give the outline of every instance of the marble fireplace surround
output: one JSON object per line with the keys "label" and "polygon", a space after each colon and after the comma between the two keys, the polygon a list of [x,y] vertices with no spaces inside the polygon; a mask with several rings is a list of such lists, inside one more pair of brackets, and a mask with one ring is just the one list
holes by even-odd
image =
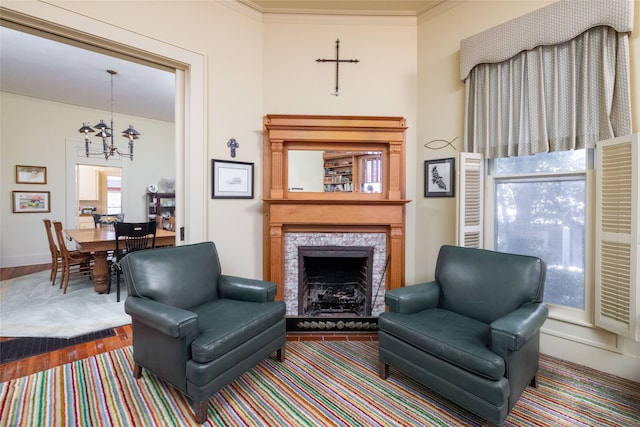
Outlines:
{"label": "marble fireplace surround", "polygon": [[[404,285],[405,253],[405,206],[409,201],[405,199],[405,139],[406,123],[404,117],[267,115],[264,119],[263,174],[263,278],[277,284],[277,299],[296,306],[287,308],[287,315],[297,314],[297,264],[290,257],[292,241],[302,236],[306,246],[318,246],[318,240],[326,238],[330,245],[337,245],[346,235],[352,246],[369,246],[363,242],[375,240],[376,256],[382,259],[382,265],[374,264],[373,294],[377,288],[388,255],[389,261],[379,294]],[[327,193],[300,193],[287,191],[287,175],[288,153],[289,149],[364,151],[382,152],[382,191],[378,194],[357,192]],[[372,314],[377,314],[385,308],[379,296],[373,305]],[[291,271],[296,271],[295,289],[296,297],[292,296]]]}
{"label": "marble fireplace surround", "polygon": [[284,257],[285,273],[284,299],[287,308],[286,315],[298,316],[299,269],[299,258],[298,247],[303,246],[325,247],[329,246],[352,247],[373,247],[372,276],[372,290],[371,315],[376,316],[385,310],[384,297],[386,287],[380,285],[385,275],[386,253],[386,233],[286,233],[284,238],[285,242],[285,253]]}

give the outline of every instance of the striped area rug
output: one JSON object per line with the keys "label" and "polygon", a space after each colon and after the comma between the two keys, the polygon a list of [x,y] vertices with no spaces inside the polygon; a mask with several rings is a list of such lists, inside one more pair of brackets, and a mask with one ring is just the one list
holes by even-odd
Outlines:
{"label": "striped area rug", "polygon": [[[383,381],[377,377],[377,342],[326,342],[305,341],[287,343],[287,360],[283,365],[270,357],[210,399],[208,426],[483,426],[483,421],[448,402],[392,369],[389,380]],[[182,426],[197,425],[192,419],[190,406],[182,394],[145,372],[137,383],[132,374],[132,348],[125,348],[0,384],[0,426]],[[640,426],[640,384],[542,356],[538,390],[528,388],[506,421],[507,426]]]}

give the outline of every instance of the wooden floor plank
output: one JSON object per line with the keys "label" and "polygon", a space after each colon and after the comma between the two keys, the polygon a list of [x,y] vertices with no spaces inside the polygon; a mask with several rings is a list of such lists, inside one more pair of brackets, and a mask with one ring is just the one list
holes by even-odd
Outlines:
{"label": "wooden floor plank", "polygon": [[9,380],[39,372],[50,368],[72,362],[105,352],[128,346],[132,344],[132,334],[131,325],[125,325],[114,329],[116,333],[114,336],[100,339],[38,355],[0,365],[0,382],[5,382]]}
{"label": "wooden floor plank", "polygon": [[[38,372],[105,352],[132,345],[132,333],[131,324],[113,328],[116,335],[81,344],[26,358],[0,365],[0,383]],[[37,265],[14,267],[8,267],[0,269],[1,280],[7,280],[50,269],[52,264]],[[13,339],[12,337],[0,337],[2,341]]]}

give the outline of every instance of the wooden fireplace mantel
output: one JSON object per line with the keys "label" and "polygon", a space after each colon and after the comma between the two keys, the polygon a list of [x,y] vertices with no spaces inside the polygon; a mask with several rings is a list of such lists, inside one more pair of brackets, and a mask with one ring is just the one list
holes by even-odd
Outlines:
{"label": "wooden fireplace mantel", "polygon": [[[405,199],[405,142],[406,120],[401,117],[323,116],[296,115],[268,115],[264,117],[263,186],[264,202],[263,239],[263,279],[275,282],[278,287],[277,299],[283,300],[284,294],[284,240],[286,232],[381,232],[387,235],[387,255],[391,256],[386,276],[386,290],[404,286],[405,252],[405,206],[409,201]],[[289,150],[340,151],[373,151],[382,153],[382,189],[380,193],[367,193],[358,191],[337,193],[288,191],[288,174]]]}

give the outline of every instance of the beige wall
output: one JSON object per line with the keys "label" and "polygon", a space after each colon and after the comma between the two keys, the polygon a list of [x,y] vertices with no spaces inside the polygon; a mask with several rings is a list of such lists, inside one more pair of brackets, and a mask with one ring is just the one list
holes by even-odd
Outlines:
{"label": "beige wall", "polygon": [[[390,18],[376,17],[296,16],[265,16],[263,29],[264,59],[264,114],[309,114],[403,116],[407,119],[408,129],[406,133],[407,159],[415,158],[415,149],[417,94],[417,22],[415,17]],[[331,95],[335,87],[335,63],[316,63],[316,58],[335,59],[335,39],[340,39],[340,59],[359,59],[357,64],[341,64],[339,70],[340,96]],[[414,162],[407,160],[407,200],[417,199]],[[414,247],[414,202],[407,204],[407,247]],[[408,251],[406,258],[407,281],[413,281],[414,251]]]}
{"label": "beige wall", "polygon": [[[0,150],[1,166],[0,203],[1,220],[0,225],[0,266],[37,264],[50,262],[50,255],[41,220],[46,217],[63,221],[65,225],[73,226],[69,219],[75,210],[72,191],[67,192],[66,167],[74,168],[74,164],[67,164],[67,145],[83,146],[83,137],[77,131],[83,121],[104,119],[108,120],[110,112],[90,109],[2,92],[0,96]],[[161,178],[175,178],[174,141],[174,124],[145,118],[114,114],[114,124],[124,129],[131,122],[142,134],[135,146],[135,160],[129,164],[128,180],[124,182],[123,205],[126,209],[127,220],[146,220],[145,202],[146,186],[151,183],[160,184]],[[51,213],[45,213],[12,214],[11,194],[13,190],[51,191]],[[47,183],[43,185],[15,184],[15,165],[28,165],[45,166],[47,170]],[[103,164],[110,166],[130,161],[126,159],[119,161],[113,159]],[[77,159],[77,163],[96,162],[95,157],[88,160],[82,156]],[[128,142],[123,138],[115,143],[124,148]],[[93,138],[93,150],[100,150],[97,139]]]}
{"label": "beige wall", "polygon": [[[417,173],[416,180],[423,179],[422,164],[427,159],[454,157],[462,150],[463,143],[462,136],[464,121],[464,85],[459,79],[459,58],[460,40],[552,3],[551,1],[459,1],[420,16],[418,27],[418,122],[416,168]],[[542,352],[640,381],[640,344],[616,336],[598,329],[566,322],[559,318],[547,320],[541,342]],[[415,275],[420,281],[432,280],[438,249],[444,243],[455,244],[456,228],[456,199],[428,199],[418,196],[416,200],[416,252]],[[640,32],[637,28],[640,23],[640,1],[635,1],[635,18],[636,30],[630,37],[631,59],[632,112],[635,132],[640,132]],[[436,138],[451,141],[455,137],[456,150],[449,147],[441,150],[431,150],[424,148],[423,144]]]}

